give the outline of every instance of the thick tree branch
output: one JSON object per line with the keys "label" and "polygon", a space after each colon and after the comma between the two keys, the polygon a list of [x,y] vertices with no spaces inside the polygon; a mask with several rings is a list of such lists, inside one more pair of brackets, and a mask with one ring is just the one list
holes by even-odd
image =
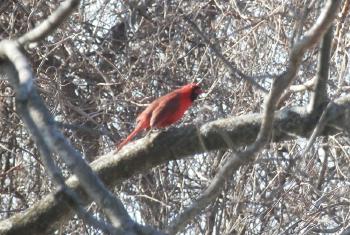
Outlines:
{"label": "thick tree branch", "polygon": [[[136,141],[129,145],[116,154],[112,153],[101,157],[92,163],[91,167],[107,186],[111,188],[132,176],[173,160],[179,160],[195,154],[221,149],[228,149],[227,144],[222,139],[221,131],[226,133],[236,148],[248,145],[254,142],[259,131],[263,116],[259,114],[252,114],[234,118],[222,119],[205,124],[198,128],[194,126],[189,126],[157,133]],[[46,234],[71,217],[74,212],[64,199],[62,191],[50,194],[22,214],[18,214],[6,220],[0,222],[0,234]],[[271,141],[276,142],[310,136],[318,117],[310,114],[301,106],[276,112]],[[350,129],[350,96],[336,100],[328,112],[328,123],[319,135],[331,135],[339,133],[341,129]],[[85,204],[92,202],[84,192],[76,177],[72,177],[65,182],[78,194]],[[201,141],[206,145],[207,149],[202,148]]]}
{"label": "thick tree branch", "polygon": [[[33,78],[32,69],[28,60],[22,53],[19,46],[16,42],[7,40],[3,40],[0,44],[0,59],[4,60],[8,60],[14,66],[7,70],[7,68],[3,68],[3,75],[6,80],[9,77],[13,78],[14,80],[12,84],[16,91],[16,98],[19,100],[26,100],[29,94],[33,88]],[[9,74],[10,76],[6,76],[6,72],[10,72]]]}

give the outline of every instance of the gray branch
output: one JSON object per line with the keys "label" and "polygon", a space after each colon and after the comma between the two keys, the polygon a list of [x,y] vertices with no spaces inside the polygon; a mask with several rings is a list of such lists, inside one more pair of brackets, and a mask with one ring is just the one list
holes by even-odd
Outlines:
{"label": "gray branch", "polygon": [[[8,58],[8,60],[2,63],[2,67],[8,66],[12,66],[12,69],[5,69],[3,75],[11,84],[15,89],[17,95],[16,98],[18,113],[33,136],[41,152],[43,161],[50,175],[56,184],[60,186],[60,189],[66,189],[62,175],[53,162],[51,158],[52,153],[57,153],[66,163],[69,168],[78,178],[82,185],[84,185],[84,189],[89,195],[106,213],[115,227],[120,229],[133,231],[134,223],[131,219],[120,201],[112,195],[82,158],[81,154],[74,149],[57,129],[54,124],[54,120],[47,109],[33,86],[26,84],[33,84],[27,80],[33,79],[30,67],[27,63],[25,56],[21,53],[19,45],[15,42],[5,40],[0,43],[0,54],[2,58]],[[89,219],[88,221],[93,222],[92,218],[85,213],[83,213],[85,219]],[[84,210],[77,206],[78,212],[83,212]],[[26,95],[20,95],[22,91],[25,91]],[[72,198],[71,192],[68,196]],[[74,205],[82,204],[78,202]],[[93,225],[98,223],[94,221]],[[4,73],[12,72],[8,74]]]}
{"label": "gray branch", "polygon": [[67,0],[63,2],[62,2],[59,8],[49,16],[46,20],[42,22],[37,26],[36,27],[19,38],[18,39],[18,43],[23,46],[27,44],[41,40],[52,33],[54,31],[68,18],[79,4],[81,0]]}
{"label": "gray branch", "polygon": [[337,14],[340,3],[340,1],[335,1],[329,0],[320,16],[314,26],[306,32],[304,36],[292,49],[287,69],[274,80],[271,90],[265,100],[264,117],[262,121],[261,127],[255,142],[247,147],[245,151],[235,154],[225,162],[224,166],[219,171],[210,183],[208,187],[191,205],[184,209],[184,211],[178,215],[170,225],[168,229],[170,234],[174,234],[182,230],[190,221],[190,220],[209,204],[220,192],[228,176],[237,170],[242,165],[254,160],[256,154],[266,145],[269,140],[274,120],[274,112],[279,99],[288,86],[290,85],[299,69],[300,64],[305,51],[316,44],[320,39],[326,33]]}
{"label": "gray branch", "polygon": [[74,208],[78,215],[91,225],[107,234],[117,234],[113,227],[109,225],[102,221],[99,221],[86,210],[84,209],[83,204],[74,191],[69,188],[66,184],[63,176],[60,170],[53,160],[52,155],[52,151],[47,145],[44,139],[45,137],[40,133],[40,129],[35,121],[32,117],[26,110],[25,106],[22,102],[18,102],[16,106],[18,113],[22,114],[21,117],[26,126],[30,129],[32,133],[32,137],[37,144],[38,148],[40,152],[41,161],[45,167],[48,174],[58,190],[63,192],[67,199],[65,200]]}
{"label": "gray branch", "polygon": [[321,45],[317,70],[317,74],[314,86],[309,105],[309,112],[317,112],[318,108],[325,105],[328,100],[327,91],[327,83],[329,75],[329,64],[331,51],[332,47],[333,31],[333,27],[330,27],[328,31],[324,36]]}
{"label": "gray branch", "polygon": [[65,0],[57,10],[38,26],[18,39],[13,41],[7,40],[0,41],[0,61],[2,68],[1,77],[8,80],[15,90],[16,94],[16,102],[18,109],[18,113],[39,147],[43,160],[52,179],[67,196],[71,199],[76,199],[75,206],[77,212],[94,225],[98,225],[104,231],[111,231],[103,223],[99,223],[86,213],[84,209],[79,206],[81,204],[77,197],[67,189],[60,171],[50,157],[54,153],[61,157],[71,171],[79,180],[85,191],[91,199],[95,201],[100,208],[102,208],[115,228],[114,234],[136,234],[136,230],[139,226],[131,219],[120,200],[111,193],[94,173],[78,151],[76,151],[58,130],[54,124],[54,120],[45,106],[33,85],[34,76],[29,62],[22,52],[24,46],[29,43],[38,41],[53,32],[72,12],[79,3],[77,0]]}
{"label": "gray branch", "polygon": [[[138,140],[127,146],[117,153],[113,152],[98,159],[90,165],[94,171],[108,187],[112,188],[131,177],[155,167],[173,160],[179,160],[200,153],[222,149],[229,149],[227,143],[223,141],[221,132],[225,132],[234,147],[239,148],[254,143],[263,119],[263,114],[251,114],[243,116],[217,120],[198,127],[194,126],[188,126],[180,128],[172,128],[167,131],[153,134],[146,138]],[[10,218],[0,222],[0,234],[46,234],[59,226],[65,221],[73,216],[74,211],[64,199],[63,192],[59,191],[48,195],[23,213],[17,214]],[[308,138],[314,129],[319,117],[309,114],[304,107],[296,107],[275,112],[272,133],[271,142],[278,142],[302,137]],[[328,122],[319,134],[323,136],[333,135],[350,128],[350,95],[336,100],[327,111]],[[76,177],[70,177],[65,183],[76,192],[86,206],[92,201],[85,192]],[[143,230],[153,230],[147,227]]]}

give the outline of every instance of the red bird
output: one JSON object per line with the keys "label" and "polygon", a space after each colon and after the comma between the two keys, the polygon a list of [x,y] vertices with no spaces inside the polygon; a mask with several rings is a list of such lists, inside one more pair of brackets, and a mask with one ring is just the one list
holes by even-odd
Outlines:
{"label": "red bird", "polygon": [[154,128],[163,128],[168,126],[176,122],[181,119],[185,112],[192,104],[197,97],[203,92],[198,84],[194,83],[190,83],[163,96],[155,100],[136,118],[137,124],[135,128],[129,135],[129,136],[118,145],[117,148],[119,150],[130,141],[141,131],[145,129]]}

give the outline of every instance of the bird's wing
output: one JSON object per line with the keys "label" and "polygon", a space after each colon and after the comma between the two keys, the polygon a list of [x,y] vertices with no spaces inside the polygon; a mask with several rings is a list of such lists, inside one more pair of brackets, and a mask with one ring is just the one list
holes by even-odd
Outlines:
{"label": "bird's wing", "polygon": [[158,104],[153,111],[152,114],[150,122],[150,126],[153,127],[162,128],[160,127],[165,127],[175,122],[179,119],[177,112],[179,108],[181,100],[180,94],[176,93],[171,93],[161,98]]}

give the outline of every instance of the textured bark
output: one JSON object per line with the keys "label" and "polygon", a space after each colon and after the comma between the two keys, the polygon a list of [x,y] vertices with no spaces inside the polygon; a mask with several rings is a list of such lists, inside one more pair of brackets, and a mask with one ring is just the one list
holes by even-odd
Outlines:
{"label": "textured bark", "polygon": [[[120,182],[132,176],[149,169],[172,160],[185,158],[194,154],[209,151],[227,148],[225,141],[222,138],[222,132],[226,133],[236,148],[242,147],[251,143],[255,140],[262,118],[262,114],[253,114],[235,117],[215,121],[205,124],[199,127],[189,126],[177,129],[173,128],[166,131],[154,134],[149,137],[134,142],[134,144],[127,146],[117,154],[112,153],[101,157],[95,161],[91,163],[93,169],[108,187],[112,188]],[[71,217],[73,212],[63,198],[62,193],[56,192],[50,194],[23,213],[14,216],[6,220],[0,222],[0,234],[46,234]],[[298,136],[303,137],[308,137],[316,124],[319,117],[318,115],[311,115],[306,112],[305,108],[295,107],[276,112],[273,133],[271,141],[276,142],[290,139],[294,139]],[[340,127],[349,130],[350,104],[350,97],[344,97],[336,101],[329,113],[328,124],[321,135],[330,135],[338,133]],[[88,204],[86,194],[82,192],[78,182],[74,176],[67,180],[67,185],[74,189],[81,197]],[[167,149],[162,146],[169,146]]]}

